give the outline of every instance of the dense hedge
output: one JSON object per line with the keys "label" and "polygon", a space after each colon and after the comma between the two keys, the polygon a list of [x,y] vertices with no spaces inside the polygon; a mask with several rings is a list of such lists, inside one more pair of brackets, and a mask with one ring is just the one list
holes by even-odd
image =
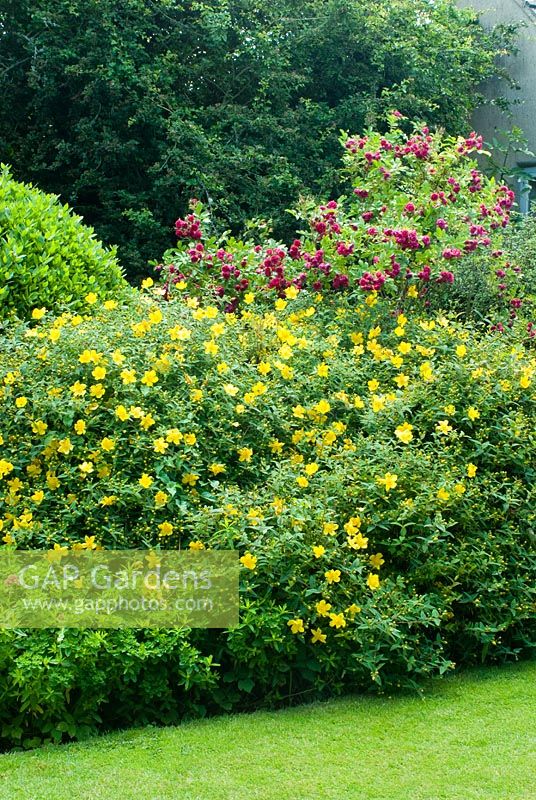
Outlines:
{"label": "dense hedge", "polygon": [[83,225],[80,218],[75,215],[53,195],[48,195],[33,187],[15,181],[7,167],[3,166],[0,172],[0,319],[14,314],[26,319],[36,306],[56,310],[67,305],[74,309],[87,305],[84,299],[87,294],[95,294],[95,299],[114,296],[124,291],[126,286],[113,249],[106,249],[96,238],[93,230]]}
{"label": "dense hedge", "polygon": [[535,642],[534,478],[536,467],[534,355],[520,344],[516,332],[479,334],[447,317],[424,317],[418,312],[394,315],[382,301],[321,297],[304,291],[298,298],[230,315],[191,299],[162,304],[157,295],[140,298],[137,308],[105,309],[93,319],[68,316],[13,330],[0,357],[3,517],[1,534],[6,547],[176,547],[237,548],[243,557],[240,625],[223,632],[4,631],[0,636],[0,711],[4,744],[80,735],[95,727],[180,719],[183,715],[245,708],[360,688],[410,686],[457,663],[507,659],[529,651]]}

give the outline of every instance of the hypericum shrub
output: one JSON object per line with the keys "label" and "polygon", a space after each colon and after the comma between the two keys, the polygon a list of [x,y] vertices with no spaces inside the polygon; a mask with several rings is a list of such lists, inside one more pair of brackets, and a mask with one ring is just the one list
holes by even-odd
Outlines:
{"label": "hypericum shrub", "polygon": [[46,194],[32,186],[15,181],[7,167],[3,165],[0,170],[0,319],[14,314],[26,319],[33,307],[42,306],[55,311],[67,305],[74,309],[84,306],[84,295],[91,293],[97,298],[115,296],[125,289],[125,283],[113,249],[106,249],[96,238],[92,229],[82,224],[81,218],[73,214],[66,205],[61,205],[56,196]]}
{"label": "hypericum shrub", "polygon": [[462,276],[467,262],[473,265],[479,255],[484,266],[486,283],[491,286],[496,302],[494,323],[507,324],[515,318],[522,302],[515,264],[507,258],[502,247],[505,228],[508,224],[515,194],[505,185],[498,185],[480,172],[473,154],[482,149],[482,138],[473,133],[466,138],[453,138],[418,127],[408,136],[399,126],[403,116],[395,111],[389,117],[390,131],[384,135],[370,130],[361,137],[343,137],[345,169],[354,187],[351,195],[319,205],[304,201],[296,214],[307,229],[289,248],[273,241],[259,245],[227,238],[206,237],[209,219],[201,204],[194,202],[190,216],[176,221],[177,249],[166,252],[161,270],[164,294],[170,297],[175,287],[194,295],[212,294],[219,305],[232,312],[255,293],[281,296],[289,288],[349,294],[372,293],[389,297],[400,311],[416,301],[426,305],[448,304],[448,289]]}
{"label": "hypericum shrub", "polygon": [[[160,294],[141,294],[138,305],[118,308],[107,302],[94,318],[68,315],[12,330],[0,355],[0,540],[13,548],[94,547],[237,548],[241,559],[241,622],[230,631],[190,631],[176,651],[146,633],[131,634],[123,672],[117,660],[125,633],[3,633],[0,639],[0,716],[5,743],[51,737],[52,727],[70,737],[93,727],[151,720],[172,721],[187,713],[247,708],[364,687],[416,686],[423,677],[448,669],[453,661],[505,660],[535,647],[535,582],[536,358],[521,342],[517,330],[481,334],[446,317],[395,311],[375,294],[296,292],[290,285],[283,296],[229,314],[194,297],[164,303]],[[89,692],[87,660],[108,678]],[[138,675],[144,690],[132,692],[132,675]]]}

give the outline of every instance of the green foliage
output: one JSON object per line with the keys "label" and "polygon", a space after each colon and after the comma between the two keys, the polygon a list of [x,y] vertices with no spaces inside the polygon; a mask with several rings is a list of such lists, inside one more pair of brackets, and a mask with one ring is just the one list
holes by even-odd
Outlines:
{"label": "green foliage", "polygon": [[67,206],[62,206],[55,196],[45,194],[33,187],[14,181],[7,167],[3,166],[0,175],[0,319],[15,315],[25,318],[29,317],[31,310],[39,305],[55,310],[65,306],[75,309],[83,305],[85,296],[92,291],[97,297],[116,295],[125,289],[125,283],[113,249],[107,251],[95,237],[93,231],[82,224],[80,218],[72,214]]}
{"label": "green foliage", "polygon": [[242,314],[226,314],[191,297],[164,303],[158,293],[141,295],[136,305],[101,311],[91,318],[64,316],[11,330],[0,358],[3,517],[1,538],[7,547],[172,547],[236,548],[242,553],[240,626],[227,631],[139,632],[2,632],[0,695],[4,742],[30,745],[51,738],[80,736],[97,727],[152,721],[174,722],[183,716],[287,702],[362,688],[415,687],[427,676],[447,671],[453,662],[504,661],[534,648],[535,528],[534,512],[536,363],[516,327],[503,334],[478,333],[443,316],[426,317],[417,310],[393,316],[390,304],[367,295],[365,300],[303,292],[295,299],[250,305]]}
{"label": "green foliage", "polygon": [[474,11],[458,8],[452,0],[378,0],[370,5],[357,0],[208,0],[201,2],[122,0],[5,0],[0,11],[0,91],[4,102],[0,111],[0,157],[12,164],[16,175],[61,195],[108,242],[117,243],[130,277],[144,271],[148,260],[172,243],[170,224],[194,195],[218,208],[219,222],[238,230],[249,217],[272,217],[277,237],[292,232],[292,221],[284,212],[303,192],[312,191],[327,195],[339,191],[338,158],[335,145],[340,129],[355,130],[383,119],[387,109],[396,107],[408,115],[459,133],[479,99],[477,86],[496,71],[495,56],[510,49],[514,32],[508,28],[488,34],[478,25]]}

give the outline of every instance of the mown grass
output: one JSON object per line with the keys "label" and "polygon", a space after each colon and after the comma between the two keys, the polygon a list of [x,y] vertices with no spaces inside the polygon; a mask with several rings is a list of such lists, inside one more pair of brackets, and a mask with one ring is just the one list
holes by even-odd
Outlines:
{"label": "mown grass", "polygon": [[536,800],[536,663],[526,663],[509,667],[480,669],[431,682],[422,697],[402,696],[393,698],[353,697],[274,712],[263,712],[188,723],[174,728],[130,730],[75,744],[0,756],[0,799],[5,800],[267,800]]}

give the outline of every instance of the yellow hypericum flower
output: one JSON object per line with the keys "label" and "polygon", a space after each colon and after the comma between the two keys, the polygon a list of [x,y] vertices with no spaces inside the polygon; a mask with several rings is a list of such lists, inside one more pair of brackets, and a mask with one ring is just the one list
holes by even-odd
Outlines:
{"label": "yellow hypericum flower", "polygon": [[168,429],[166,432],[166,441],[178,445],[182,441],[183,437],[182,433],[178,429],[174,428],[175,429]]}
{"label": "yellow hypericum flower", "polygon": [[214,340],[204,341],[204,350],[207,355],[216,356],[219,351],[219,347]]}
{"label": "yellow hypericum flower", "polygon": [[307,478],[304,476],[298,476],[296,479],[296,483],[302,488],[306,488],[309,486],[309,482]]}
{"label": "yellow hypericum flower", "polygon": [[414,299],[419,297],[419,292],[416,286],[415,285],[411,285],[408,290],[406,295],[410,298]]}
{"label": "yellow hypericum flower", "polygon": [[312,476],[317,473],[319,469],[319,465],[316,463],[312,462],[305,465],[304,470],[307,476],[311,477]]}
{"label": "yellow hypericum flower", "polygon": [[330,627],[334,627],[338,629],[339,628],[346,627],[346,622],[343,612],[337,614],[335,613],[331,613],[328,615],[330,619],[330,624],[329,622]]}
{"label": "yellow hypericum flower", "polygon": [[475,477],[477,471],[477,467],[474,463],[469,463],[466,470],[467,474],[468,477],[471,478]]}
{"label": "yellow hypericum flower", "polygon": [[260,374],[264,376],[271,372],[271,366],[268,362],[262,361],[257,365],[257,370],[258,370]]}
{"label": "yellow hypericum flower", "polygon": [[61,440],[60,439],[57,450],[60,453],[67,455],[73,450],[73,446],[69,438],[65,438]]}
{"label": "yellow hypericum flower", "polygon": [[36,492],[31,495],[31,499],[34,503],[39,504],[43,501],[44,497],[44,492],[41,490],[37,490]]}
{"label": "yellow hypericum flower", "polygon": [[410,380],[408,375],[402,373],[396,376],[395,375],[394,381],[398,387],[399,388],[406,388],[408,385]]}
{"label": "yellow hypericum flower", "polygon": [[32,428],[33,432],[39,435],[44,435],[48,428],[48,424],[41,420],[38,420],[32,423]]}
{"label": "yellow hypericum flower", "polygon": [[420,367],[420,372],[421,376],[425,382],[429,382],[433,380],[434,377],[432,367],[429,361],[425,361]]}
{"label": "yellow hypericum flower", "polygon": [[465,493],[466,489],[466,488],[463,483],[456,483],[454,486],[454,491],[460,496]]}
{"label": "yellow hypericum flower", "polygon": [[188,433],[183,436],[184,442],[187,445],[192,446],[196,444],[197,440],[196,435],[192,433]]}
{"label": "yellow hypericum flower", "polygon": [[335,535],[335,534],[339,527],[338,524],[331,522],[324,522],[323,527],[323,533],[327,535]]}
{"label": "yellow hypericum flower", "polygon": [[312,634],[311,641],[313,644],[318,643],[326,643],[327,636],[323,633],[321,629],[312,629],[311,632]]}
{"label": "yellow hypericum flower", "polygon": [[520,379],[519,384],[521,388],[529,388],[531,385],[531,381],[528,375],[523,375]]}
{"label": "yellow hypericum flower", "polygon": [[329,368],[327,364],[326,363],[323,363],[319,364],[316,371],[318,376],[323,378],[327,378],[329,373]]}
{"label": "yellow hypericum flower", "polygon": [[127,385],[132,384],[136,382],[136,374],[135,370],[131,369],[125,369],[120,372],[120,376],[123,382],[123,384]]}
{"label": "yellow hypericum flower", "polygon": [[110,311],[116,309],[118,305],[117,301],[113,300],[106,300],[103,305],[103,306],[105,310]]}
{"label": "yellow hypericum flower", "polygon": [[456,410],[455,406],[453,404],[449,404],[444,407],[445,414],[446,413],[452,416],[455,414]]}
{"label": "yellow hypericum flower", "polygon": [[316,412],[323,415],[327,414],[331,409],[329,402],[324,399],[319,400],[313,408]]}
{"label": "yellow hypericum flower", "polygon": [[463,344],[461,344],[456,347],[456,355],[461,358],[463,358],[467,353],[467,347]]}
{"label": "yellow hypericum flower", "polygon": [[363,536],[361,533],[356,533],[358,534],[351,536],[350,534],[347,538],[347,542],[348,546],[352,549],[366,549],[368,545],[368,538]]}
{"label": "yellow hypericum flower", "polygon": [[239,462],[249,462],[251,459],[253,454],[253,450],[248,447],[243,447],[237,450],[239,457]]}
{"label": "yellow hypericum flower", "polygon": [[92,292],[89,292],[85,297],[85,301],[90,305],[94,304],[97,302],[98,298],[96,294]]}
{"label": "yellow hypericum flower", "polygon": [[117,406],[115,410],[115,414],[117,418],[124,422],[125,421],[127,421],[130,417],[129,413],[125,407],[125,406],[121,404],[121,405]]}
{"label": "yellow hypericum flower", "polygon": [[74,397],[82,397],[85,395],[87,387],[85,383],[81,383],[80,381],[76,381],[73,385],[70,386],[70,390]]}
{"label": "yellow hypericum flower", "polygon": [[446,501],[450,498],[450,493],[443,487],[441,487],[438,491],[436,495],[437,497],[440,501]]}
{"label": "yellow hypericum flower", "polygon": [[257,561],[257,557],[253,555],[248,551],[240,558],[241,564],[246,568],[252,570],[256,569]]}
{"label": "yellow hypericum flower", "polygon": [[149,321],[154,325],[158,324],[162,321],[163,317],[161,310],[157,308],[158,309],[153,309],[149,314]]}
{"label": "yellow hypericum flower", "polygon": [[380,584],[379,576],[378,575],[370,572],[367,578],[367,585],[371,590],[375,590],[379,588]]}
{"label": "yellow hypericum flower", "polygon": [[0,459],[0,479],[4,478],[7,475],[11,473],[14,469],[14,465],[10,462],[4,459]]}
{"label": "yellow hypericum flower", "polygon": [[162,536],[168,536],[172,534],[173,532],[173,525],[169,522],[166,521],[158,525],[159,531],[159,535]]}
{"label": "yellow hypericum flower", "polygon": [[80,471],[83,475],[87,475],[93,472],[94,471],[94,467],[92,463],[87,461],[83,461],[79,466]]}
{"label": "yellow hypericum flower", "polygon": [[341,571],[336,569],[330,569],[323,574],[329,584],[336,583],[340,582],[341,578]]}
{"label": "yellow hypericum flower", "polygon": [[97,383],[90,386],[90,395],[98,399],[102,398],[105,393],[105,387],[101,383]]}
{"label": "yellow hypericum flower", "polygon": [[380,385],[378,380],[377,379],[373,379],[368,381],[367,385],[370,392],[376,392]]}
{"label": "yellow hypericum flower", "polygon": [[395,474],[386,471],[385,476],[376,478],[377,482],[385,487],[386,493],[393,489],[397,486],[398,476]]}
{"label": "yellow hypericum flower", "polygon": [[106,370],[103,366],[98,366],[93,369],[93,370],[91,374],[95,380],[99,381],[105,378],[106,374]]}
{"label": "yellow hypericum flower", "polygon": [[75,422],[74,427],[75,432],[79,435],[83,435],[86,432],[87,428],[85,421],[81,420],[79,420]]}
{"label": "yellow hypericum flower", "polygon": [[161,490],[156,493],[154,498],[155,504],[157,508],[164,506],[167,502],[169,498],[168,494]]}
{"label": "yellow hypericum flower", "polygon": [[275,511],[276,515],[281,515],[285,507],[285,502],[282,498],[276,497],[274,497],[274,499],[271,504]]}
{"label": "yellow hypericum flower", "polygon": [[371,408],[374,413],[378,413],[384,409],[386,402],[386,400],[384,396],[377,395],[373,395],[371,399]]}
{"label": "yellow hypericum flower", "polygon": [[100,360],[101,356],[96,350],[92,349],[86,349],[79,355],[79,362],[83,364],[96,363]]}
{"label": "yellow hypericum flower", "polygon": [[304,633],[304,626],[302,618],[296,618],[288,621],[287,624],[291,629],[291,632],[294,634]]}
{"label": "yellow hypericum flower", "polygon": [[446,435],[451,432],[453,428],[447,420],[441,420],[436,426],[436,431],[442,435]]}
{"label": "yellow hypericum flower", "polygon": [[39,320],[43,318],[43,317],[46,313],[47,309],[44,307],[40,308],[34,308],[32,311],[32,315],[31,315],[33,320]]}
{"label": "yellow hypericum flower", "polygon": [[377,553],[369,556],[369,562],[373,568],[379,570],[381,566],[385,563],[382,553]]}
{"label": "yellow hypericum flower", "polygon": [[407,444],[412,441],[413,437],[412,431],[413,427],[410,423],[404,422],[395,429],[395,434],[398,439],[405,444]]}
{"label": "yellow hypericum flower", "polygon": [[199,476],[193,473],[186,473],[182,478],[182,484],[194,487],[198,480],[199,480]]}
{"label": "yellow hypericum flower", "polygon": [[116,503],[118,499],[119,498],[115,495],[109,495],[103,497],[100,502],[101,505],[107,507],[105,506],[110,506]]}
{"label": "yellow hypericum flower", "polygon": [[406,355],[410,353],[412,349],[412,347],[411,343],[405,341],[401,341],[398,346],[398,350],[402,355]]}
{"label": "yellow hypericum flower", "polygon": [[158,376],[154,370],[147,370],[144,374],[141,380],[141,383],[149,387],[151,387],[158,382]]}
{"label": "yellow hypericum flower", "polygon": [[480,412],[475,408],[471,406],[472,407],[469,407],[467,411],[467,415],[472,422],[480,417]]}
{"label": "yellow hypericum flower", "polygon": [[169,442],[166,442],[164,438],[160,437],[153,441],[153,448],[155,452],[162,454],[167,450],[169,446]]}
{"label": "yellow hypericum flower", "polygon": [[216,476],[225,472],[226,468],[224,464],[218,463],[213,463],[208,466],[208,470],[214,475]]}
{"label": "yellow hypericum flower", "polygon": [[188,341],[191,337],[191,330],[187,328],[178,325],[168,330],[168,334],[170,338],[174,341]]}
{"label": "yellow hypericum flower", "polygon": [[142,473],[142,475],[139,480],[138,482],[141,487],[145,489],[148,489],[153,483],[154,482],[152,477],[146,473]]}
{"label": "yellow hypericum flower", "polygon": [[328,603],[323,599],[322,599],[316,603],[316,609],[317,613],[321,616],[327,616],[329,612],[332,607],[332,605]]}
{"label": "yellow hypericum flower", "polygon": [[292,412],[293,412],[293,416],[299,419],[301,419],[305,418],[306,409],[301,405],[298,405],[293,407]]}
{"label": "yellow hypericum flower", "polygon": [[114,364],[118,365],[116,366],[121,366],[124,362],[125,361],[125,357],[122,352],[118,349],[117,349],[112,353],[111,358]]}
{"label": "yellow hypericum flower", "polygon": [[228,383],[223,385],[223,389],[225,393],[232,397],[236,396],[239,390],[236,386],[230,383]]}
{"label": "yellow hypericum flower", "polygon": [[101,447],[104,451],[109,452],[115,449],[115,441],[112,439],[108,437],[104,437],[101,441]]}
{"label": "yellow hypericum flower", "polygon": [[147,289],[151,288],[154,284],[154,280],[150,277],[148,277],[143,280],[141,285],[143,289]]}
{"label": "yellow hypericum flower", "polygon": [[315,557],[316,558],[320,558],[324,555],[326,551],[325,549],[326,548],[321,545],[315,545],[317,546],[313,546],[312,550]]}
{"label": "yellow hypericum flower", "polygon": [[193,551],[200,551],[205,549],[205,547],[204,543],[199,540],[195,540],[197,541],[191,541],[189,544],[189,549]]}
{"label": "yellow hypericum flower", "polygon": [[144,430],[148,430],[149,428],[155,424],[155,420],[150,413],[142,415],[142,416],[140,420],[140,424],[141,426]]}

